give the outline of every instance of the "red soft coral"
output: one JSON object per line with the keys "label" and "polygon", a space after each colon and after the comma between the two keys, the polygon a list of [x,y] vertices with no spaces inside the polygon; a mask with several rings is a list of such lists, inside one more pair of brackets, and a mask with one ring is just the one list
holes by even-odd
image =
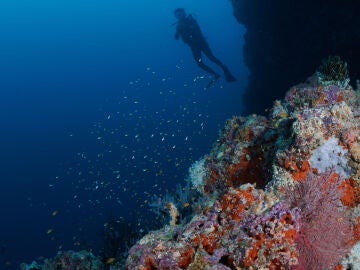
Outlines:
{"label": "red soft coral", "polygon": [[344,255],[349,252],[353,233],[352,224],[349,218],[346,214],[346,210],[340,201],[342,194],[342,190],[338,188],[342,180],[334,173],[330,172],[318,175],[309,173],[305,179],[295,183],[295,187],[286,189],[286,200],[291,207],[296,207],[300,209],[301,223],[300,230],[295,240],[299,250],[299,265],[294,269],[314,269],[323,270],[334,269]]}

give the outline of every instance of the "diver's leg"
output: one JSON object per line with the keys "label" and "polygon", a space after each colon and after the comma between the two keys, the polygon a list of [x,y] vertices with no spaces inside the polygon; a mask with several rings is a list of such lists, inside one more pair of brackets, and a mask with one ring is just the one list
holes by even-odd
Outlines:
{"label": "diver's leg", "polygon": [[192,47],[191,48],[194,59],[200,68],[209,73],[213,75],[216,79],[220,77],[220,75],[216,73],[213,69],[203,63],[201,55],[201,50],[200,48]]}
{"label": "diver's leg", "polygon": [[203,46],[202,50],[204,53],[209,59],[210,60],[221,67],[222,68],[224,72],[225,78],[228,82],[231,82],[236,81],[236,78],[232,75],[228,69],[219,59],[215,57],[207,43]]}
{"label": "diver's leg", "polygon": [[221,67],[224,70],[228,68],[219,60],[219,59],[215,57],[210,48],[208,45],[209,44],[204,44],[202,48],[203,53],[207,56],[209,60],[210,60]]}

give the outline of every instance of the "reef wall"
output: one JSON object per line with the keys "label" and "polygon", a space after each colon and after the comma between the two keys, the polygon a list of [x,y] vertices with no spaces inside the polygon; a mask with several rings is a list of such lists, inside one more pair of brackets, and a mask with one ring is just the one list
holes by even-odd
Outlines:
{"label": "reef wall", "polygon": [[300,82],[305,78],[310,76],[309,71],[313,70],[320,65],[322,59],[330,55],[338,55],[350,65],[350,76],[353,86],[356,79],[360,79],[360,33],[359,29],[360,21],[360,2],[353,0],[344,1],[334,0],[321,0],[317,1],[307,0],[300,1],[242,0],[231,0],[234,10],[234,14],[238,21],[246,27],[244,54],[245,61],[251,72],[248,87],[244,95],[244,104],[246,104],[246,113],[254,113],[263,114],[265,109],[271,107],[274,100],[283,97],[289,86]]}
{"label": "reef wall", "polygon": [[[168,208],[171,219],[168,225],[156,231],[149,232],[130,249],[125,269],[194,269],[222,270],[241,269],[317,269],[321,270],[360,269],[360,155],[359,88],[355,92],[348,83],[350,78],[340,75],[348,72],[333,73],[331,67],[338,65],[338,70],[345,71],[345,63],[336,58],[329,58],[314,75],[301,84],[291,87],[282,100],[276,100],[267,117],[255,115],[233,117],[229,119],[209,154],[205,155],[201,162],[196,162],[190,171],[189,183],[200,193],[199,197],[182,195],[177,198],[191,198],[184,201],[168,198],[163,201],[164,209]],[[192,210],[191,219],[185,219],[181,214],[183,205]],[[170,211],[175,208],[181,211]]]}

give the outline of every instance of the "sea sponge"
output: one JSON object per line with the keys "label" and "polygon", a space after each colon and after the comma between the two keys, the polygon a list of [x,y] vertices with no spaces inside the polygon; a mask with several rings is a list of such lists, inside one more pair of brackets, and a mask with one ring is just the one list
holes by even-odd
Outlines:
{"label": "sea sponge", "polygon": [[348,150],[342,148],[338,143],[338,139],[334,137],[330,137],[328,140],[324,141],[324,143],[318,147],[313,151],[312,155],[309,160],[311,167],[316,168],[319,173],[324,173],[331,169],[333,170],[342,177],[346,178],[350,177],[351,173],[351,169],[347,163],[347,159],[345,156],[348,152]]}

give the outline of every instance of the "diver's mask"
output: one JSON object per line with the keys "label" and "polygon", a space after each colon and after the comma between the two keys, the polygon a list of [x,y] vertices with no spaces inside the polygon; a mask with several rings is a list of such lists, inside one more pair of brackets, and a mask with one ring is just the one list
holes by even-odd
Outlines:
{"label": "diver's mask", "polygon": [[184,19],[186,16],[186,14],[183,8],[178,8],[176,9],[175,9],[174,13],[175,17],[179,20]]}

